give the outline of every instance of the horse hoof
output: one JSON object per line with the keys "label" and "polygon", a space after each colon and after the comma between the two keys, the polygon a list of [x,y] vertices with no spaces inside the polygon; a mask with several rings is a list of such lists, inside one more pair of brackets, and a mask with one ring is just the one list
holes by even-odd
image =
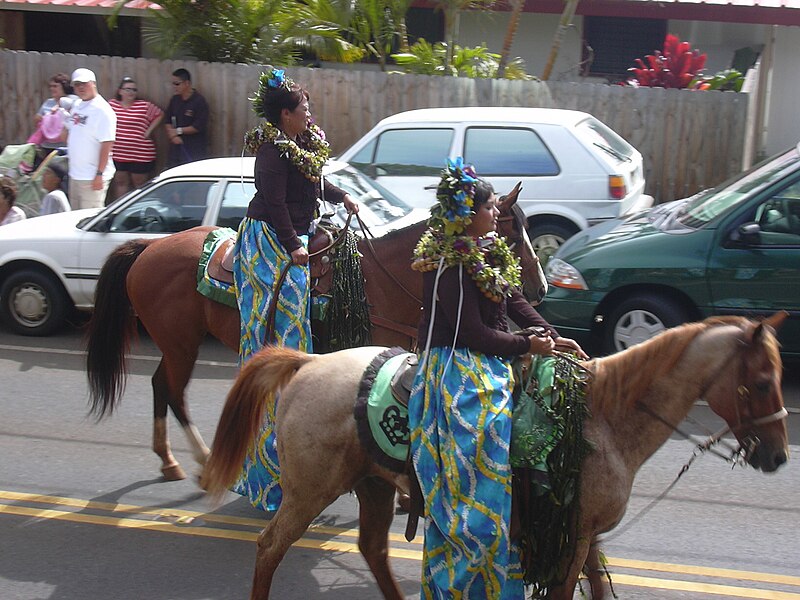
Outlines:
{"label": "horse hoof", "polygon": [[398,494],[397,501],[397,505],[396,514],[407,514],[410,510],[410,496],[406,494]]}
{"label": "horse hoof", "polygon": [[162,466],[161,471],[163,476],[166,481],[176,481],[186,479],[186,474],[179,464],[163,467]]}

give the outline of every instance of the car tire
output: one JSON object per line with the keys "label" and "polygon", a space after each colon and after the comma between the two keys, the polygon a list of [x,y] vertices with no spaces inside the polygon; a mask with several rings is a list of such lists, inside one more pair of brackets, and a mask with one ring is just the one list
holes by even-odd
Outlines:
{"label": "car tire", "polygon": [[685,309],[673,301],[665,297],[654,294],[637,294],[622,301],[611,313],[606,325],[604,350],[608,353],[615,353],[652,338],[667,329],[692,320]]}
{"label": "car tire", "polygon": [[577,231],[556,223],[545,222],[528,227],[528,234],[535,253],[536,253],[543,267],[546,265],[549,259],[563,243]]}
{"label": "car tire", "polygon": [[0,289],[0,316],[8,328],[16,334],[30,336],[44,336],[52,334],[64,325],[69,307],[69,301],[61,285],[53,276],[34,270],[21,270],[8,276]]}

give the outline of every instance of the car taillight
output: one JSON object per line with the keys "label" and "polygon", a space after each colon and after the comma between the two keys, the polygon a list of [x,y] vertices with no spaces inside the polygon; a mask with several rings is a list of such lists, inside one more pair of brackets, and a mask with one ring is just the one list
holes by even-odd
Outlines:
{"label": "car taillight", "polygon": [[627,192],[624,177],[619,175],[609,175],[609,194],[612,199],[623,199]]}

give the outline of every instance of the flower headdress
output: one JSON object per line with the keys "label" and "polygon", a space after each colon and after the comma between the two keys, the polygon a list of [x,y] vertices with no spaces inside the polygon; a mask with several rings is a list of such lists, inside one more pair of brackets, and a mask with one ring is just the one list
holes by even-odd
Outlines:
{"label": "flower headdress", "polygon": [[471,221],[472,210],[474,205],[475,185],[477,178],[474,168],[470,165],[464,165],[462,157],[458,157],[454,160],[447,159],[446,166],[441,175],[441,179],[437,189],[437,199],[438,203],[431,208],[431,216],[428,222],[430,227],[440,230],[446,235],[461,234]]}
{"label": "flower headdress", "polygon": [[330,146],[322,129],[310,121],[307,129],[294,140],[288,139],[276,125],[268,121],[264,108],[266,97],[275,90],[283,89],[287,91],[300,90],[292,80],[286,77],[284,70],[272,69],[259,75],[259,87],[255,95],[251,100],[254,112],[265,121],[244,134],[245,149],[252,154],[256,154],[263,143],[271,143],[280,149],[280,156],[288,159],[307,179],[315,183],[321,180],[322,169],[330,154]]}
{"label": "flower headdress", "polygon": [[282,89],[289,91],[296,87],[293,80],[285,76],[285,71],[277,69],[271,68],[269,70],[260,74],[259,79],[259,87],[254,97],[250,98],[254,111],[259,118],[267,118],[264,111],[265,97],[273,90]]}

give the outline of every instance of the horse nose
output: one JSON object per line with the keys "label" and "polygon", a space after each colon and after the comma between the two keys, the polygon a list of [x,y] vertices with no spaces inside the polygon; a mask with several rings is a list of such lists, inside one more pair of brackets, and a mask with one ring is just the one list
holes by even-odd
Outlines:
{"label": "horse nose", "polygon": [[778,452],[774,458],[774,464],[776,469],[788,461],[788,455],[783,451]]}

